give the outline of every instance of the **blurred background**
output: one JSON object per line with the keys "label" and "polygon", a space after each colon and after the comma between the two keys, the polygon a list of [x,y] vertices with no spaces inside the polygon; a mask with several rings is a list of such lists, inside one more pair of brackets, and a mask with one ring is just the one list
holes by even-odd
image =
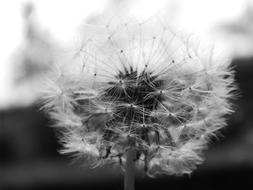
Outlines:
{"label": "blurred background", "polygon": [[137,177],[136,189],[176,189],[227,189],[232,188],[253,189],[253,67],[253,0],[247,0],[120,0],[77,0],[73,1],[67,0],[33,0],[29,1],[23,0],[0,1],[0,3],[0,95],[0,189],[86,189],[113,189],[118,190],[123,189],[123,176],[117,168],[107,167],[92,169],[69,164],[72,158],[57,153],[61,146],[57,140],[54,129],[49,126],[53,123],[39,108],[38,102],[39,96],[39,83],[41,79],[41,75],[46,73],[54,63],[57,53],[63,50],[67,52],[76,47],[82,33],[84,23],[95,23],[102,18],[108,16],[112,12],[116,15],[131,15],[140,19],[147,19],[161,10],[172,25],[185,33],[193,34],[199,37],[201,43],[212,42],[221,54],[225,55],[231,59],[236,72],[235,77],[240,90],[240,97],[234,101],[235,111],[228,119],[228,126],[221,131],[217,138],[212,140],[208,149],[205,153],[205,162],[190,176],[175,177],[171,176],[162,176],[153,179],[142,176]]}

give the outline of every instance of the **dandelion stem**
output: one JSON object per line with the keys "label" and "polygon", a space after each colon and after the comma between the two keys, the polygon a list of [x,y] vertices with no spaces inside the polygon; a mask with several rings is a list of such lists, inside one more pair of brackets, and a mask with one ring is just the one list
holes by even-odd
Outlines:
{"label": "dandelion stem", "polygon": [[126,152],[126,162],[125,166],[124,183],[124,190],[134,190],[135,188],[135,164],[134,160],[136,156],[136,152],[135,149],[131,148]]}

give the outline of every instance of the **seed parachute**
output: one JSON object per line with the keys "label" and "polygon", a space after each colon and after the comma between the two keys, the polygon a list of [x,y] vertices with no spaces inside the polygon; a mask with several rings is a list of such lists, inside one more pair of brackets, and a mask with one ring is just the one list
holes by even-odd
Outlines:
{"label": "seed parachute", "polygon": [[143,22],[132,21],[103,25],[89,26],[85,29],[82,46],[75,57],[66,63],[55,66],[51,75],[47,76],[43,92],[43,107],[55,121],[55,126],[60,132],[59,140],[63,145],[62,153],[73,154],[77,160],[84,164],[91,163],[96,166],[109,163],[122,164],[126,163],[126,152],[131,148],[136,151],[135,164],[150,175],[162,173],[174,175],[190,174],[203,160],[202,152],[213,135],[226,124],[225,116],[232,112],[230,100],[235,89],[233,75],[228,61],[216,58],[211,50],[196,48],[193,41],[174,32],[165,24],[154,19]]}

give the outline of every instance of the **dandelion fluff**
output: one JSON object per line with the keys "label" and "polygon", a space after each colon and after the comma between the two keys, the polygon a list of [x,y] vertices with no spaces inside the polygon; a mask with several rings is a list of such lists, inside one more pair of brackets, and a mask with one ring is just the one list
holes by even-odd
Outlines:
{"label": "dandelion fluff", "polygon": [[132,21],[94,26],[87,26],[83,36],[82,46],[75,57],[67,63],[61,64],[52,73],[52,77],[48,77],[44,91],[44,103],[43,108],[47,110],[55,121],[58,128],[61,132],[60,140],[64,146],[62,153],[72,154],[83,163],[90,161],[97,165],[107,163],[116,163],[123,164],[126,160],[126,152],[130,149],[136,150],[136,165],[143,168],[150,175],[161,173],[180,175],[189,174],[203,161],[202,153],[207,144],[210,137],[226,124],[225,116],[233,111],[229,101],[235,89],[233,82],[233,74],[227,61],[216,59],[213,50],[207,51],[194,45],[194,40],[178,35],[167,26],[154,19],[149,19],[144,22]]}

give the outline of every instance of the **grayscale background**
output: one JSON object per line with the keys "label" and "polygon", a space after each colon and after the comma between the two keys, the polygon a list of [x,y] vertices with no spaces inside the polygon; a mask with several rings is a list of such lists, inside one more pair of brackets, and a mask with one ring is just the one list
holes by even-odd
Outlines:
{"label": "grayscale background", "polygon": [[21,0],[0,1],[0,155],[0,189],[6,190],[13,189],[19,190],[36,189],[83,189],[102,190],[106,189],[117,190],[123,189],[123,176],[117,167],[105,167],[94,169],[77,165],[71,165],[71,157],[64,155],[60,155],[58,151],[61,147],[57,139],[55,130],[51,126],[52,122],[40,109],[38,102],[40,76],[48,71],[54,61],[52,52],[60,48],[69,49],[74,48],[82,32],[84,23],[93,23],[114,11],[122,16],[130,14],[137,18],[146,19],[162,10],[171,24],[184,32],[198,36],[200,43],[212,42],[221,53],[231,58],[235,73],[236,82],[240,90],[240,95],[234,102],[235,112],[228,117],[228,126],[221,130],[217,138],[213,138],[209,145],[209,149],[205,151],[205,162],[190,176],[160,176],[156,178],[150,178],[143,176],[137,176],[136,189],[155,190],[165,189],[178,190],[193,190],[244,189],[253,189],[253,0],[247,0],[96,0],[50,0],[35,0],[31,1]]}

